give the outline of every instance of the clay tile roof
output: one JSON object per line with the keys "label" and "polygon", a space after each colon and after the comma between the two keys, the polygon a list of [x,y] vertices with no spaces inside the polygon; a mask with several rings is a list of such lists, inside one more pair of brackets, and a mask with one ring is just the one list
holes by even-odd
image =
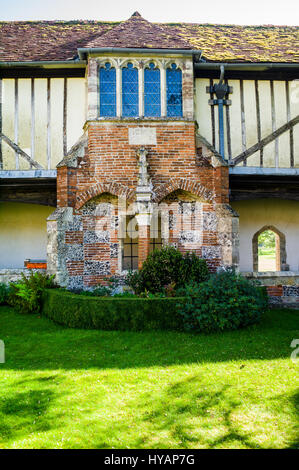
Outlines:
{"label": "clay tile roof", "polygon": [[188,39],[193,49],[202,49],[205,60],[212,61],[255,62],[299,62],[299,30],[298,26],[276,26],[270,25],[250,26],[181,23],[179,24],[166,24],[162,26],[166,31],[169,30],[178,34],[182,37]]}
{"label": "clay tile roof", "polygon": [[107,47],[124,48],[145,48],[168,49],[192,49],[191,44],[178,33],[169,29],[163,28],[147,21],[136,11],[129,19],[116,26],[112,29],[87,43],[85,47],[90,48],[103,48]]}
{"label": "clay tile roof", "polygon": [[40,61],[67,60],[72,59],[78,55],[77,51],[78,47],[82,47],[88,42],[111,29],[118,23],[114,23],[93,21],[76,21],[72,22],[58,21],[19,21],[15,22],[0,22],[0,61]]}
{"label": "clay tile roof", "polygon": [[69,60],[78,56],[77,48],[104,47],[116,47],[174,49],[195,49],[202,50],[204,59],[208,61],[255,62],[299,62],[299,28],[295,26],[250,26],[180,23],[165,24],[159,23],[150,23],[144,19],[137,12],[124,22],[76,21],[34,21],[0,22],[0,61],[16,61]]}

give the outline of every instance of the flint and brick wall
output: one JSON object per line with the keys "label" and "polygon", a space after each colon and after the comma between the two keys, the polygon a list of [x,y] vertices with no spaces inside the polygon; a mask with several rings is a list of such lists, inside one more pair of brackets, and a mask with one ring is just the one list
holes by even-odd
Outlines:
{"label": "flint and brick wall", "polygon": [[[167,242],[183,251],[193,251],[198,255],[206,259],[210,270],[214,271],[223,264],[236,264],[230,253],[227,257],[226,251],[232,252],[233,236],[232,220],[237,217],[228,206],[228,167],[219,165],[215,168],[196,146],[195,122],[187,120],[163,120],[147,121],[137,120],[99,120],[87,122],[85,131],[88,137],[85,150],[73,166],[59,166],[57,171],[58,207],[62,211],[68,207],[67,223],[60,212],[56,223],[59,234],[57,247],[60,266],[65,265],[65,272],[60,276],[63,284],[67,284],[70,288],[91,287],[111,276],[121,274],[121,241],[118,237],[118,229],[117,197],[125,197],[128,203],[134,203],[138,176],[137,151],[142,145],[132,145],[129,137],[131,128],[140,132],[149,131],[155,135],[152,144],[143,146],[147,149],[148,172],[152,183],[152,202],[170,204],[169,235]],[[149,252],[149,229],[143,226],[139,235],[139,268]],[[192,204],[199,204],[201,214],[196,214],[190,226],[181,227],[180,220],[184,211],[192,210]],[[184,204],[179,195],[171,201],[167,201],[167,196],[178,192],[192,195],[189,205]],[[106,227],[99,227],[105,214]],[[54,273],[53,263],[49,263],[49,271]],[[107,194],[111,194],[106,200],[101,198]]]}
{"label": "flint and brick wall", "polygon": [[299,308],[299,272],[283,271],[277,272],[250,272],[242,273],[244,276],[250,279],[258,279],[264,287],[266,286],[269,297],[270,304],[274,307],[278,307],[282,306],[284,307]]}

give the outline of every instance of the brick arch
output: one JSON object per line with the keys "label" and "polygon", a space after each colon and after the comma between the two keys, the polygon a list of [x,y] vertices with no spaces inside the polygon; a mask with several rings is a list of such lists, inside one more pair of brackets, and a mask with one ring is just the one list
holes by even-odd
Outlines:
{"label": "brick arch", "polygon": [[93,198],[102,194],[103,193],[109,193],[116,196],[126,198],[129,202],[133,201],[135,194],[134,190],[120,183],[114,182],[102,182],[91,186],[90,188],[86,190],[81,192],[77,195],[75,208],[78,210],[88,201]]}
{"label": "brick arch", "polygon": [[213,191],[209,190],[203,185],[199,182],[190,180],[186,178],[172,178],[164,183],[156,185],[154,189],[154,196],[153,198],[154,202],[160,202],[169,194],[175,191],[180,189],[186,191],[203,198],[209,202],[213,202],[215,196]]}
{"label": "brick arch", "polygon": [[253,237],[252,242],[253,264],[253,271],[258,271],[258,239],[259,235],[268,230],[274,232],[278,237],[278,253],[276,253],[276,267],[278,271],[284,271],[288,270],[288,266],[286,263],[286,240],[285,235],[274,226],[270,225],[266,225],[256,232]]}

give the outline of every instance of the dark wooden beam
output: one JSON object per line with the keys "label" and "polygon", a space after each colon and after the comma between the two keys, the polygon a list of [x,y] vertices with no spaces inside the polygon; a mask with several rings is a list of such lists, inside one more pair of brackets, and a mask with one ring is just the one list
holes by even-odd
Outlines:
{"label": "dark wooden beam", "polygon": [[44,205],[56,207],[57,202],[56,189],[56,179],[52,178],[44,178],[34,179],[30,178],[26,179],[17,179],[0,179],[0,202],[13,202]]}
{"label": "dark wooden beam", "polygon": [[63,95],[63,155],[65,156],[67,153],[67,79],[65,76],[64,80]]}
{"label": "dark wooden beam", "polygon": [[[290,121],[291,117],[290,95],[290,86],[289,81],[286,81],[285,84],[286,98],[287,116],[287,120]],[[290,167],[293,168],[294,166],[294,143],[293,128],[291,128],[289,132],[290,146]]]}
{"label": "dark wooden beam", "polygon": [[236,157],[232,159],[232,164],[236,165],[243,161],[244,162],[247,158],[267,145],[276,139],[285,132],[289,130],[295,126],[299,121],[299,115],[288,122],[254,145],[240,154]]}
{"label": "dark wooden beam", "polygon": [[252,200],[257,199],[270,199],[268,198],[294,200],[299,201],[299,175],[292,176],[258,175],[234,175],[230,175],[230,201]]}
{"label": "dark wooden beam", "polygon": [[2,145],[2,140],[1,136],[2,132],[2,80],[0,77],[0,170],[4,169],[3,168],[3,162]]}
{"label": "dark wooden beam", "polygon": [[[231,161],[232,155],[231,136],[231,132],[230,113],[230,106],[225,106],[226,115],[226,119],[227,137],[227,144],[228,160]],[[228,87],[228,81],[229,80],[225,79],[225,83]],[[227,94],[226,97],[227,101],[229,98],[229,94]]]}
{"label": "dark wooden beam", "polygon": [[0,67],[0,78],[57,78],[72,77],[76,78],[81,77],[85,77],[85,68],[76,68],[72,69],[70,68],[48,69],[43,69],[31,67],[17,68],[9,67],[11,68],[4,68]]}
{"label": "dark wooden beam", "polygon": [[4,134],[1,131],[0,136],[0,138],[8,144],[16,153],[22,157],[33,167],[39,169],[43,169],[43,168],[39,163],[34,160],[16,144]]}
{"label": "dark wooden beam", "polygon": [[[258,80],[255,80],[255,96],[256,106],[257,126],[257,131],[258,141],[260,144],[261,138],[261,120],[260,105],[259,88],[258,84]],[[260,153],[260,167],[263,167],[263,148],[261,148]]]}
{"label": "dark wooden beam", "polygon": [[[216,141],[215,124],[215,106],[213,105],[211,105],[211,115],[212,133],[212,144],[215,149],[216,146]],[[210,80],[210,88],[211,90],[213,85],[213,81],[211,78]],[[211,101],[213,98],[213,94],[211,91],[210,96]]]}
{"label": "dark wooden beam", "polygon": [[[282,69],[268,70],[263,71],[235,70],[225,70],[225,76],[228,80],[231,79],[241,80],[239,79],[254,80],[291,80],[298,79],[299,75],[299,65],[297,70]],[[202,78],[215,79],[219,80],[219,70],[199,70],[195,69],[195,78]]]}

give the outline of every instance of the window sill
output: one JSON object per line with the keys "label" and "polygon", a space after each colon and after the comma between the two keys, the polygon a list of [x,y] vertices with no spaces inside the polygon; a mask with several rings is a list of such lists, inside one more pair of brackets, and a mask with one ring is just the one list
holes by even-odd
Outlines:
{"label": "window sill", "polygon": [[87,123],[94,122],[125,122],[123,123],[132,122],[195,122],[195,119],[191,118],[181,117],[99,117],[94,119],[90,119],[86,121]]}

